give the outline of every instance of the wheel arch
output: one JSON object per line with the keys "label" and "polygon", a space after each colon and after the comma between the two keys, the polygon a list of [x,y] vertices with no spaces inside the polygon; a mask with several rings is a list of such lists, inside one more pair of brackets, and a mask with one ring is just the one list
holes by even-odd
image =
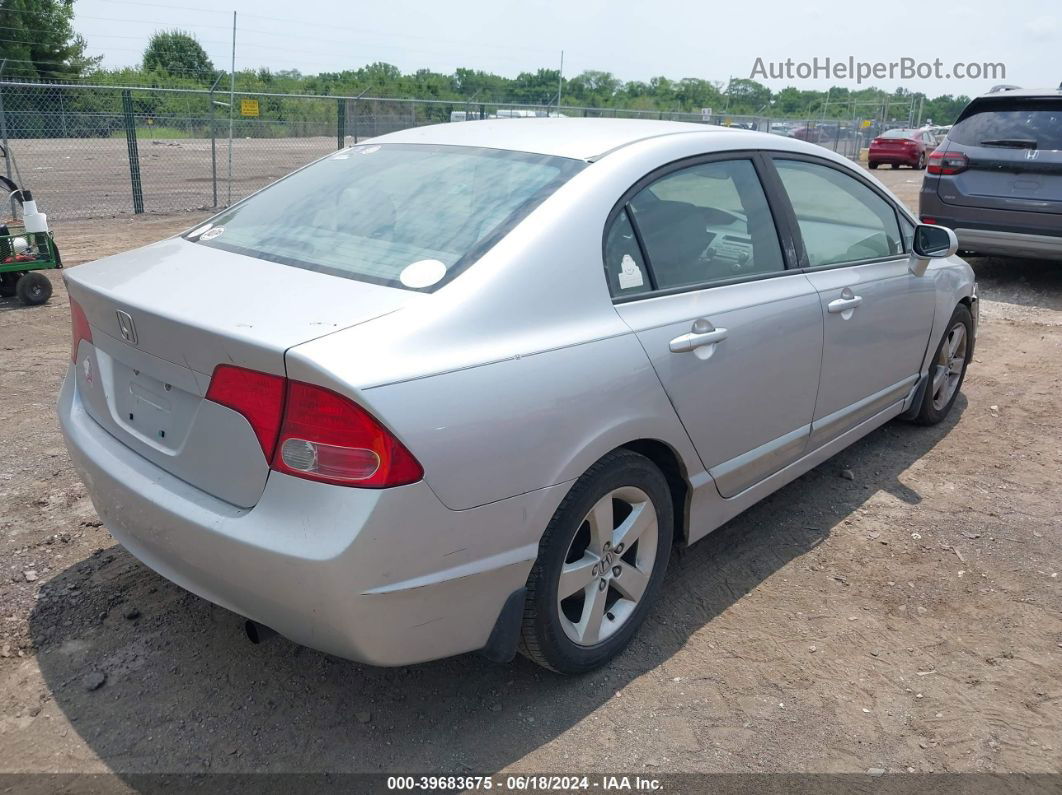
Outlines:
{"label": "wheel arch", "polygon": [[687,543],[688,537],[690,499],[692,491],[687,472],[680,456],[670,445],[657,439],[643,438],[628,442],[615,449],[627,449],[645,456],[661,470],[667,480],[673,503],[673,538],[675,542]]}

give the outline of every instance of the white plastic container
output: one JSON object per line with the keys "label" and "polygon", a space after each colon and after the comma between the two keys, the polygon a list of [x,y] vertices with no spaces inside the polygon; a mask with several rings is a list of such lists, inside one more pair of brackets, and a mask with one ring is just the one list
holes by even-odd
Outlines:
{"label": "white plastic container", "polygon": [[49,231],[46,214],[39,211],[35,202],[32,198],[32,194],[28,191],[23,191],[23,222],[26,233],[46,233]]}

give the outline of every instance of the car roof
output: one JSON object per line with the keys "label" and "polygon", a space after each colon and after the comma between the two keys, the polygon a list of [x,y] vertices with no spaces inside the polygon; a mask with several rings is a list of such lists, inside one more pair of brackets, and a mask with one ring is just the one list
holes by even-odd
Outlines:
{"label": "car roof", "polygon": [[454,122],[407,129],[374,138],[375,143],[409,143],[484,147],[587,160],[595,159],[608,152],[645,139],[669,135],[714,132],[742,133],[759,137],[757,133],[697,123],[631,119],[551,118],[515,118]]}
{"label": "car roof", "polygon": [[1012,88],[1014,89],[1002,88],[988,92],[979,96],[975,99],[979,100],[991,98],[994,99],[1000,99],[1008,97],[1021,98],[1049,98],[1062,97],[1062,87],[1058,88],[1028,89]]}

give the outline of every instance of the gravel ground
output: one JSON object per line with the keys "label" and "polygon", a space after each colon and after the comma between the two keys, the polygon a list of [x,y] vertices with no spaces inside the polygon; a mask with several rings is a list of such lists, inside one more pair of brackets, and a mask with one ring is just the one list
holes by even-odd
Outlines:
{"label": "gravel ground", "polygon": [[[661,604],[628,650],[605,669],[581,678],[558,678],[521,659],[499,667],[475,655],[402,669],[372,669],[278,640],[255,647],[242,638],[239,618],[183,591],[141,565],[111,539],[71,468],[54,419],[55,396],[69,356],[67,298],[58,278],[52,303],[35,309],[0,300],[0,772],[418,771],[423,772],[802,772],[928,771],[1059,772],[1062,760],[1062,600],[1059,593],[1062,340],[1062,267],[1034,261],[975,260],[982,296],[982,330],[964,389],[949,421],[929,429],[891,422],[679,555],[668,575]],[[58,224],[57,237],[70,264],[137,245],[188,227],[198,215]],[[913,203],[920,174],[885,170],[877,174]]]}

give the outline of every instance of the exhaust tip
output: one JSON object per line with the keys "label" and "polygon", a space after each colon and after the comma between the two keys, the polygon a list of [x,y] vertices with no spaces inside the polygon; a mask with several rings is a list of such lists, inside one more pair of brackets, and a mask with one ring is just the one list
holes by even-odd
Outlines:
{"label": "exhaust tip", "polygon": [[251,643],[257,645],[267,640],[277,634],[275,631],[270,628],[251,620],[246,620],[244,626],[244,631],[247,638]]}

